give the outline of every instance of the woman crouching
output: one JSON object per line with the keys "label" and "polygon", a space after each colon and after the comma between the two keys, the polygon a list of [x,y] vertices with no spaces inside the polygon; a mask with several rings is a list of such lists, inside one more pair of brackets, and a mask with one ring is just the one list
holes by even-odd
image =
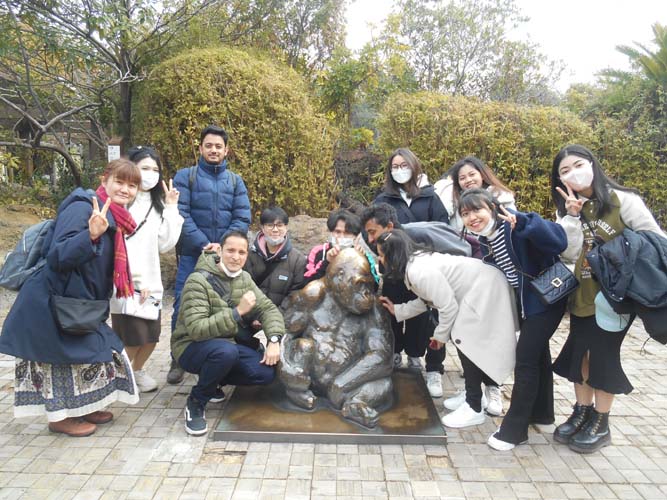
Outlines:
{"label": "woman crouching", "polygon": [[384,268],[384,276],[404,281],[407,287],[417,295],[417,299],[404,304],[394,304],[384,296],[379,299],[384,306],[399,322],[424,312],[429,305],[438,311],[439,321],[432,338],[433,347],[439,350],[450,337],[457,348],[464,373],[466,394],[466,402],[441,419],[446,427],[459,428],[482,424],[486,419],[482,407],[482,384],[501,384],[514,368],[517,322],[516,311],[512,292],[502,272],[476,259],[437,253],[416,244],[402,230],[393,230],[380,236],[377,241],[379,259]]}

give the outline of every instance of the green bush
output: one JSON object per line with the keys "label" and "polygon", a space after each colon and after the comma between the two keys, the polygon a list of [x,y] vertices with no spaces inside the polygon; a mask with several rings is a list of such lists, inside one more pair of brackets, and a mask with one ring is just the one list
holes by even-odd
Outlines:
{"label": "green bush", "polygon": [[528,107],[496,102],[481,102],[474,99],[423,92],[415,94],[398,94],[391,97],[383,109],[378,120],[379,138],[378,143],[380,150],[387,154],[397,147],[409,147],[420,159],[432,183],[438,179],[458,160],[469,155],[475,155],[484,161],[506,185],[515,191],[518,207],[525,211],[536,211],[552,219],[554,210],[550,197],[550,174],[553,157],[564,144],[575,142],[591,145],[596,135],[585,123],[571,113],[548,107]]}
{"label": "green bush", "polygon": [[271,203],[280,204],[289,214],[306,213],[316,216],[325,215],[331,207],[334,182],[333,147],[339,133],[324,118],[316,113],[304,81],[297,73],[286,66],[240,50],[218,48],[186,52],[160,64],[140,87],[134,125],[138,142],[154,144],[160,153],[170,173],[185,166],[193,165],[197,161],[199,133],[207,125],[213,123],[224,127],[230,134],[230,167],[245,180],[255,213]]}

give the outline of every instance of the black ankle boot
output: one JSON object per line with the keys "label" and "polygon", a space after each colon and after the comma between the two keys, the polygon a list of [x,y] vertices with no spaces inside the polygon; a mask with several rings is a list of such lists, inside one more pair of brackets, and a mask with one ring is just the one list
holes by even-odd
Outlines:
{"label": "black ankle boot", "polygon": [[587,406],[576,403],[573,407],[573,411],[569,418],[555,429],[553,436],[555,441],[564,444],[568,444],[570,440],[584,425],[588,419],[593,408],[593,405]]}
{"label": "black ankle boot", "polygon": [[592,453],[597,451],[603,447],[611,444],[611,437],[610,430],[608,425],[609,413],[600,413],[593,409],[589,418],[583,428],[572,437],[569,444],[569,448],[580,453]]}

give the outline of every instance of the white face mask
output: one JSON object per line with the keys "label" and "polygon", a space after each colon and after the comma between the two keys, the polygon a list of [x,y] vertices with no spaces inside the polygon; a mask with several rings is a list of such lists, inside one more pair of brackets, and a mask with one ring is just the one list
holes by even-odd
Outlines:
{"label": "white face mask", "polygon": [[237,277],[238,276],[243,272],[242,268],[235,272],[232,272],[228,270],[228,269],[221,260],[219,264],[221,269],[228,277],[233,278]]}
{"label": "white face mask", "polygon": [[481,236],[487,237],[491,235],[495,231],[496,223],[496,222],[492,217],[487,224],[482,230],[481,232],[477,233],[473,232],[475,231],[470,231],[474,234]]}
{"label": "white face mask", "polygon": [[285,241],[286,237],[284,236],[279,237],[274,239],[268,235],[265,234],[265,240],[269,246],[278,246],[282,244]]}
{"label": "white face mask", "polygon": [[586,165],[583,165],[578,168],[574,168],[565,174],[561,176],[561,180],[566,182],[573,190],[580,191],[589,188],[593,182],[594,176],[592,165],[589,161]]}
{"label": "white face mask", "polygon": [[409,181],[412,177],[412,170],[408,168],[404,169],[396,170],[391,170],[391,175],[395,182],[399,184],[403,184]]}
{"label": "white face mask", "polygon": [[339,238],[334,237],[336,236],[331,236],[330,239],[330,243],[333,245],[338,245],[341,249],[346,248],[350,248],[354,246],[354,238],[345,237]]}
{"label": "white face mask", "polygon": [[145,191],[149,191],[156,186],[159,180],[159,172],[151,170],[141,170],[141,189]]}

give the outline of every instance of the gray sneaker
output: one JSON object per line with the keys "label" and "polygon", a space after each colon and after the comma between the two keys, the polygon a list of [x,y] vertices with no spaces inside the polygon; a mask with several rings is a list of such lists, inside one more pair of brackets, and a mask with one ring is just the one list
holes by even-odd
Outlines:
{"label": "gray sneaker", "polygon": [[169,371],[167,375],[167,382],[172,385],[180,384],[183,380],[185,372],[178,364],[176,360],[172,359]]}

